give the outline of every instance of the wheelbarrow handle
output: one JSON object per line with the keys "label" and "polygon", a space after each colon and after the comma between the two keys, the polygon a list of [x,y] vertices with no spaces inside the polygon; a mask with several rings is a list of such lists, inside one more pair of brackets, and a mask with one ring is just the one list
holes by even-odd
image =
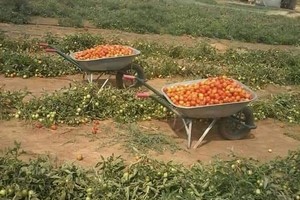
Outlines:
{"label": "wheelbarrow handle", "polygon": [[141,83],[142,84],[154,93],[155,94],[151,94],[147,92],[136,93],[138,94],[136,96],[139,98],[147,98],[149,97],[156,101],[162,105],[168,108],[169,109],[179,117],[181,118],[183,117],[181,113],[176,110],[168,101],[163,94],[162,94],[154,88],[145,82],[144,80],[134,76],[125,74],[123,75],[123,79],[131,80],[135,80]]}
{"label": "wheelbarrow handle", "polygon": [[39,46],[43,48],[49,47],[49,44],[47,43],[39,43]]}
{"label": "wheelbarrow handle", "polygon": [[164,96],[158,91],[154,88],[148,84],[146,83],[144,79],[141,79],[138,77],[126,74],[123,75],[123,80],[135,80],[143,85],[154,93],[161,98],[164,98]]}
{"label": "wheelbarrow handle", "polygon": [[149,97],[156,101],[165,107],[169,109],[175,114],[179,117],[183,117],[181,113],[176,110],[165,98],[162,98],[153,94],[151,94],[147,92],[141,92],[136,94],[136,97],[141,98],[147,98]]}
{"label": "wheelbarrow handle", "polygon": [[129,75],[124,74],[123,77],[124,80],[134,80],[137,78],[135,76]]}
{"label": "wheelbarrow handle", "polygon": [[45,49],[46,52],[52,53],[56,53],[61,56],[66,60],[70,62],[74,65],[80,70],[84,71],[80,65],[73,59],[68,55],[67,55],[54,46],[52,45],[47,44],[49,43],[39,43],[40,47],[44,49]]}
{"label": "wheelbarrow handle", "polygon": [[150,94],[147,92],[140,92],[142,93],[137,93],[136,97],[137,96],[139,98],[146,98],[150,97]]}
{"label": "wheelbarrow handle", "polygon": [[182,118],[183,118],[182,114],[172,106],[169,102],[169,101],[166,100],[166,98],[163,98],[159,96],[155,95],[149,95],[149,97],[161,104],[163,106],[169,109],[175,114],[179,117]]}
{"label": "wheelbarrow handle", "polygon": [[47,52],[48,52],[52,53],[55,52],[56,54],[57,50],[52,48],[48,48],[44,50]]}

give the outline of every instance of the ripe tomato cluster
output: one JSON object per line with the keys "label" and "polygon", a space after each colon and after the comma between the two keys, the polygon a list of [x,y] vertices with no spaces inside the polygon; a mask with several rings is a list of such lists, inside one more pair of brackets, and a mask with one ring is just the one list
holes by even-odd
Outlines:
{"label": "ripe tomato cluster", "polygon": [[225,76],[218,76],[220,77],[209,78],[203,81],[198,82],[193,84],[181,85],[177,85],[163,89],[166,94],[175,105],[189,107],[209,105],[227,103],[238,102],[243,101],[247,101],[251,99],[251,94],[241,87],[237,82],[232,79],[228,78]]}
{"label": "ripe tomato cluster", "polygon": [[118,45],[98,45],[96,47],[84,50],[75,54],[75,58],[78,60],[86,60],[103,58],[112,57],[123,56],[127,55],[131,55],[133,54],[133,50],[130,48],[126,46]]}

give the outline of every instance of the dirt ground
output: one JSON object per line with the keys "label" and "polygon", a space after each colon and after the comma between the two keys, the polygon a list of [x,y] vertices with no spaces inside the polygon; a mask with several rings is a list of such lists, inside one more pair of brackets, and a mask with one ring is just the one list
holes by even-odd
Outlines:
{"label": "dirt ground", "polygon": [[[27,152],[26,157],[33,157],[45,153],[64,161],[79,163],[85,166],[90,166],[99,161],[101,156],[106,157],[112,155],[122,155],[122,157],[130,161],[135,159],[135,155],[128,153],[123,146],[124,142],[120,141],[111,145],[103,146],[103,144],[108,144],[113,138],[118,139],[117,134],[113,131],[108,131],[107,127],[115,127],[115,123],[110,120],[100,122],[100,132],[94,136],[91,133],[92,124],[83,125],[78,127],[59,126],[57,130],[52,130],[44,128],[38,129],[32,124],[22,121],[13,120],[9,121],[0,121],[0,149],[2,149],[13,146],[14,141],[21,142],[23,149]],[[270,119],[257,122],[257,129],[253,130],[247,139],[233,141],[225,140],[219,136],[216,127],[211,131],[205,139],[204,144],[196,149],[186,149],[187,140],[184,130],[177,131],[179,124],[173,129],[168,121],[156,121],[156,120],[138,123],[146,130],[155,129],[163,133],[172,137],[183,150],[178,151],[173,154],[167,151],[163,153],[150,152],[148,156],[165,161],[173,161],[189,165],[197,161],[209,162],[215,156],[219,156],[225,158],[232,153],[245,157],[251,157],[262,161],[266,161],[278,156],[285,156],[289,150],[295,150],[300,147],[300,142],[285,135],[288,133],[300,132],[300,126],[293,126]],[[231,48],[249,48],[266,50],[270,48],[289,49],[299,49],[299,47],[283,46],[276,46],[260,44],[251,44],[232,41],[203,38],[193,38],[185,36],[179,37],[164,35],[142,35],[111,30],[101,30],[89,27],[80,29],[52,26],[55,22],[48,19],[37,18],[35,22],[39,25],[16,25],[0,23],[0,30],[13,37],[20,37],[26,34],[32,37],[39,37],[49,32],[60,35],[71,34],[78,32],[82,32],[99,33],[108,37],[118,37],[124,40],[128,40],[143,39],[151,41],[171,43],[179,42],[186,45],[192,45],[197,41],[207,41],[221,51]],[[28,79],[16,78],[6,78],[0,75],[0,87],[9,90],[18,90],[27,88],[34,96],[39,96],[44,92],[52,92],[70,84],[74,81],[82,81],[82,75],[76,75],[54,78],[32,78]],[[262,97],[276,93],[285,92],[296,89],[291,87],[269,86],[263,90],[258,92],[258,95]],[[193,143],[194,145],[205,129],[206,124],[196,124],[193,129]],[[161,88],[164,84],[174,80],[159,79],[154,80],[150,80],[149,84],[157,88]],[[84,159],[80,161],[75,160],[78,155],[82,155]]]}
{"label": "dirt ground", "polygon": [[[92,166],[101,160],[101,156],[106,157],[113,155],[120,155],[128,161],[134,161],[135,155],[127,151],[123,146],[124,142],[122,141],[103,146],[103,144],[109,143],[113,139],[118,139],[118,135],[110,131],[105,133],[106,128],[114,126],[113,121],[100,121],[100,132],[94,136],[91,132],[92,124],[84,125],[77,127],[71,127],[61,126],[56,130],[52,130],[44,128],[38,129],[33,125],[22,121],[12,120],[10,121],[0,121],[0,143],[1,149],[12,147],[15,141],[20,142],[22,147],[26,152],[26,156],[35,157],[40,154],[46,154],[64,161],[78,163],[84,166]],[[244,157],[249,157],[263,161],[267,161],[276,157],[286,155],[289,150],[295,150],[299,147],[300,142],[284,135],[284,133],[294,131],[300,131],[299,127],[288,127],[279,122],[269,119],[257,123],[258,128],[252,131],[250,135],[246,139],[233,141],[225,140],[218,135],[216,129],[212,130],[205,139],[203,144],[196,149],[187,149],[186,145],[187,141],[183,130],[177,131],[171,128],[168,122],[164,121],[152,121],[139,123],[146,129],[154,128],[173,138],[182,150],[173,153],[169,151],[163,153],[151,152],[147,156],[164,161],[172,161],[186,165],[190,165],[198,161],[206,163],[216,156],[227,160],[229,155],[233,154]],[[204,124],[196,124],[193,130],[193,144],[195,144],[205,128]],[[76,160],[78,155],[82,155],[84,159],[81,161]],[[270,148],[273,152],[268,152]]]}

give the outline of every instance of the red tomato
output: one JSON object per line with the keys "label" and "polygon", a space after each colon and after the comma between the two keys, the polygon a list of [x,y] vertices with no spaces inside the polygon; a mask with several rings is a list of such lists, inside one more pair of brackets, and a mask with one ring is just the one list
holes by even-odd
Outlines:
{"label": "red tomato", "polygon": [[75,56],[76,59],[81,60],[95,59],[109,57],[121,56],[130,55],[133,53],[131,49],[129,47],[118,45],[98,45],[98,46],[76,53]]}
{"label": "red tomato", "polygon": [[244,101],[251,99],[251,95],[233,80],[228,78],[225,76],[219,76],[221,77],[209,78],[204,81],[199,82],[194,84],[186,85],[179,85],[164,89],[164,91],[174,104],[177,105],[190,107],[204,105],[220,104],[225,103]]}

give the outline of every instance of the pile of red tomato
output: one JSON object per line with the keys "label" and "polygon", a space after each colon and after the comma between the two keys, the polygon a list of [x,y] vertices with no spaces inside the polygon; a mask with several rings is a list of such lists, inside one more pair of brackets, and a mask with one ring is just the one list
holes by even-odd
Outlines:
{"label": "pile of red tomato", "polygon": [[126,46],[118,45],[98,45],[98,46],[78,52],[74,55],[77,60],[85,60],[96,59],[114,57],[123,56],[127,55],[131,55],[133,54],[133,50],[130,48]]}
{"label": "pile of red tomato", "polygon": [[209,105],[228,103],[239,102],[244,101],[248,101],[252,98],[250,93],[246,90],[238,83],[234,80],[226,77],[227,76],[220,76],[218,77],[210,78],[203,80],[205,81],[200,81],[196,83],[183,85],[178,85],[170,87],[164,89],[164,91],[169,98],[175,105],[189,107]]}

